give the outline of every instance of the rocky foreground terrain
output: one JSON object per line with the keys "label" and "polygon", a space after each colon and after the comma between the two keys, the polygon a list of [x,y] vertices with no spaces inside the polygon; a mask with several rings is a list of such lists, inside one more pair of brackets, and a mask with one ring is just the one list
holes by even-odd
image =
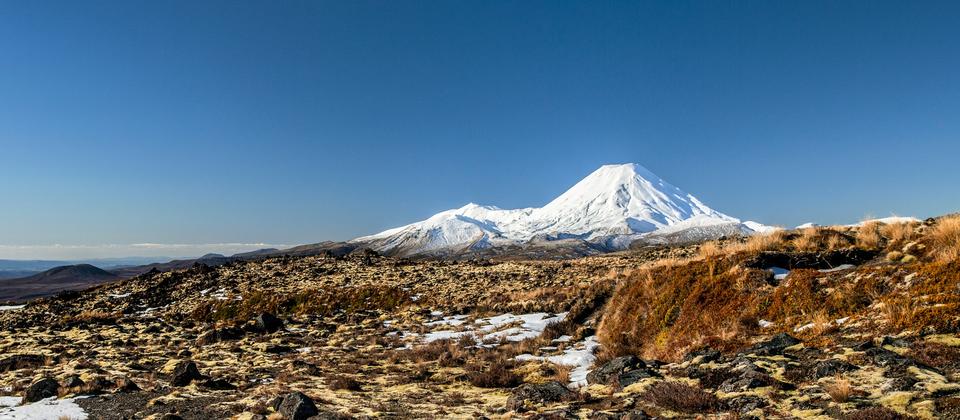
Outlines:
{"label": "rocky foreground terrain", "polygon": [[673,248],[650,249],[561,261],[414,261],[358,252],[345,256],[276,257],[166,273],[154,272],[80,292],[69,292],[0,311],[0,418],[227,418],[246,419],[449,418],[638,419],[656,417],[685,418],[960,418],[960,218],[950,217],[918,223],[871,223],[850,227],[815,228]]}

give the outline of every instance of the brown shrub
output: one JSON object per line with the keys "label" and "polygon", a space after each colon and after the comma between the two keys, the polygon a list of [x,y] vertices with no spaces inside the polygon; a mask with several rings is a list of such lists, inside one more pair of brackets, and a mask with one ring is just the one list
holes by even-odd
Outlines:
{"label": "brown shrub", "polygon": [[834,402],[841,403],[847,402],[854,393],[854,389],[848,380],[838,376],[830,383],[823,385],[823,389],[831,398]]}
{"label": "brown shrub", "polygon": [[810,252],[820,250],[823,246],[823,235],[821,233],[822,229],[818,227],[811,227],[802,229],[799,235],[792,240],[793,247],[798,251]]}
{"label": "brown shrub", "polygon": [[876,406],[859,410],[846,415],[843,418],[847,420],[902,420],[911,418],[911,417],[903,415],[889,408],[880,406]]}
{"label": "brown shrub", "polygon": [[757,234],[750,237],[747,241],[740,245],[732,248],[732,250],[746,252],[752,255],[767,251],[777,251],[786,249],[786,231],[782,230],[777,230],[772,232],[763,234]]}
{"label": "brown shrub", "polygon": [[955,215],[942,218],[933,226],[927,236],[930,243],[931,253],[934,257],[936,261],[944,263],[960,260],[960,215]]}
{"label": "brown shrub", "polygon": [[941,369],[960,363],[960,349],[940,344],[927,342],[918,342],[913,345],[908,355],[912,358],[930,366]]}
{"label": "brown shrub", "polygon": [[716,273],[711,279],[709,272],[711,268],[705,261],[692,261],[684,265],[657,267],[637,272],[619,286],[608,304],[598,330],[598,336],[603,346],[602,357],[609,357],[632,354],[671,360],[679,359],[687,350],[708,343],[722,347],[739,345],[736,341],[724,340],[747,336],[742,319],[753,317],[751,309],[756,306],[754,299],[758,296],[754,291],[741,288],[742,276],[766,277],[765,271],[748,269],[732,270],[728,260],[717,260],[715,269]]}
{"label": "brown shrub", "polygon": [[338,375],[328,379],[329,388],[333,390],[338,390],[361,391],[362,387],[358,381],[351,377],[343,375]]}
{"label": "brown shrub", "polygon": [[74,316],[68,316],[64,317],[62,322],[67,323],[112,323],[121,318],[122,314],[118,312],[110,312],[99,310],[86,310]]}
{"label": "brown shrub", "polygon": [[476,364],[466,365],[468,381],[474,386],[484,388],[511,388],[517,386],[522,382],[522,378],[512,371],[513,366],[513,362],[507,359],[500,359],[484,365]]}
{"label": "brown shrub", "polygon": [[882,237],[886,239],[888,247],[899,247],[903,245],[908,241],[914,239],[916,235],[915,232],[917,224],[916,222],[910,222],[906,223],[892,223],[884,224],[879,228],[879,232]]}
{"label": "brown shrub", "polygon": [[880,230],[882,223],[875,221],[864,222],[864,224],[858,228],[857,237],[857,245],[862,248],[870,250],[881,248],[883,240]]}
{"label": "brown shrub", "polygon": [[720,403],[716,396],[699,388],[698,388],[678,382],[664,381],[653,385],[643,394],[642,398],[657,406],[666,408],[675,411],[687,413],[703,413],[716,411],[719,407]]}
{"label": "brown shrub", "polygon": [[199,321],[246,321],[263,312],[281,315],[302,315],[307,314],[329,316],[339,312],[352,313],[377,309],[388,311],[393,310],[411,302],[409,292],[394,286],[378,286],[369,285],[357,287],[312,289],[289,294],[280,294],[269,291],[254,291],[243,295],[241,300],[210,300],[196,307],[192,313],[193,318]]}

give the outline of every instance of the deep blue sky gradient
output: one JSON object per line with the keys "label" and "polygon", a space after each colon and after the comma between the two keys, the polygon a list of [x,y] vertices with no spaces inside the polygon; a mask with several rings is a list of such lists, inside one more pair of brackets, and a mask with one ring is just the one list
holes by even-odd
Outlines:
{"label": "deep blue sky gradient", "polygon": [[637,162],[719,210],[744,219],[791,226],[803,222],[848,223],[870,214],[927,216],[960,210],[960,2],[867,2],[373,1],[333,1],[0,2],[0,244],[84,244],[260,242],[290,244],[349,238],[408,223],[471,201],[508,208],[543,205],[603,163]]}

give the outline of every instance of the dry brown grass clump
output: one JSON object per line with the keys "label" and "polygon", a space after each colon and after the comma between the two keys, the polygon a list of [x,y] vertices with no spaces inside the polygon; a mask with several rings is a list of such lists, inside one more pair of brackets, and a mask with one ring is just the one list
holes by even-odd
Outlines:
{"label": "dry brown grass clump", "polygon": [[868,221],[858,228],[857,235],[857,245],[862,248],[870,250],[878,249],[882,247],[883,237],[880,232],[880,228],[883,224],[876,221]]}
{"label": "dry brown grass clump", "polygon": [[293,293],[283,294],[267,291],[255,291],[244,295],[241,300],[223,300],[211,299],[197,306],[192,313],[193,318],[200,321],[246,321],[263,312],[279,315],[301,315],[308,314],[329,316],[339,312],[351,313],[370,310],[391,311],[411,302],[410,293],[396,286],[380,286],[366,285],[357,287],[312,289]]}
{"label": "dry brown grass clump", "polygon": [[721,259],[710,263],[700,260],[674,267],[664,266],[636,272],[620,285],[609,302],[598,330],[598,335],[603,347],[602,358],[631,354],[676,361],[688,350],[707,344],[723,348],[732,348],[740,345],[739,340],[749,336],[750,329],[756,328],[756,319],[752,309],[757,307],[755,289],[763,284],[768,272],[751,269],[733,269],[731,260]]}
{"label": "dry brown grass clump", "polygon": [[63,323],[111,323],[115,322],[122,317],[122,314],[118,312],[111,312],[99,310],[87,310],[79,313],[79,314],[72,316],[67,316],[63,318]]}
{"label": "dry brown grass clump", "polygon": [[909,353],[910,357],[927,365],[940,369],[950,366],[960,364],[960,348],[952,347],[940,344],[927,342],[914,343]]}
{"label": "dry brown grass clump", "polygon": [[748,238],[746,242],[738,246],[733,247],[734,250],[746,252],[750,254],[756,254],[767,251],[778,251],[783,250],[787,247],[786,238],[786,231],[782,230],[777,230],[769,233],[754,235]]}
{"label": "dry brown grass clump", "polygon": [[328,379],[330,389],[334,390],[338,390],[361,391],[362,387],[360,383],[355,379],[351,377],[343,375],[338,375],[332,377]]}
{"label": "dry brown grass clump", "polygon": [[513,372],[514,362],[509,359],[501,359],[485,364],[470,364],[466,366],[468,381],[474,386],[484,388],[510,388],[518,386],[522,383],[522,378]]}
{"label": "dry brown grass clump", "polygon": [[955,215],[942,218],[934,225],[927,236],[931,248],[931,253],[934,257],[936,261],[944,263],[960,260],[960,215]]}
{"label": "dry brown grass clump", "polygon": [[703,413],[716,411],[719,407],[720,403],[717,397],[712,394],[701,389],[683,383],[670,381],[663,381],[652,385],[642,396],[644,399],[657,406],[666,408],[674,411],[686,413]]}
{"label": "dry brown grass clump", "polygon": [[792,244],[795,249],[799,251],[808,252],[817,251],[823,246],[822,241],[821,229],[817,227],[810,227],[801,230],[800,234],[792,240]]}
{"label": "dry brown grass clump", "polygon": [[905,223],[892,223],[884,224],[879,228],[879,232],[882,237],[886,239],[888,246],[894,246],[898,247],[916,238],[916,228],[919,223],[913,222],[909,222]]}
{"label": "dry brown grass clump", "polygon": [[849,380],[838,376],[831,382],[823,386],[824,391],[829,395],[834,402],[841,403],[847,402],[854,394],[855,390]]}

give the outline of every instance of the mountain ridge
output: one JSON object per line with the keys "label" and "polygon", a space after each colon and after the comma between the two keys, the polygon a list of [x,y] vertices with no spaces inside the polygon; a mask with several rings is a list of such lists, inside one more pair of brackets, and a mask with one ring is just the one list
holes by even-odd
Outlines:
{"label": "mountain ridge", "polygon": [[471,203],[459,208],[440,212],[424,220],[349,241],[385,254],[405,256],[424,255],[446,255],[471,252],[493,247],[514,246],[540,239],[552,240],[579,239],[609,250],[627,249],[633,241],[666,228],[685,226],[702,230],[707,226],[729,225],[724,234],[734,230],[743,234],[751,234],[768,228],[756,222],[745,222],[712,209],[692,195],[669,183],[638,163],[602,165],[562,194],[542,207],[504,209],[494,206]]}

